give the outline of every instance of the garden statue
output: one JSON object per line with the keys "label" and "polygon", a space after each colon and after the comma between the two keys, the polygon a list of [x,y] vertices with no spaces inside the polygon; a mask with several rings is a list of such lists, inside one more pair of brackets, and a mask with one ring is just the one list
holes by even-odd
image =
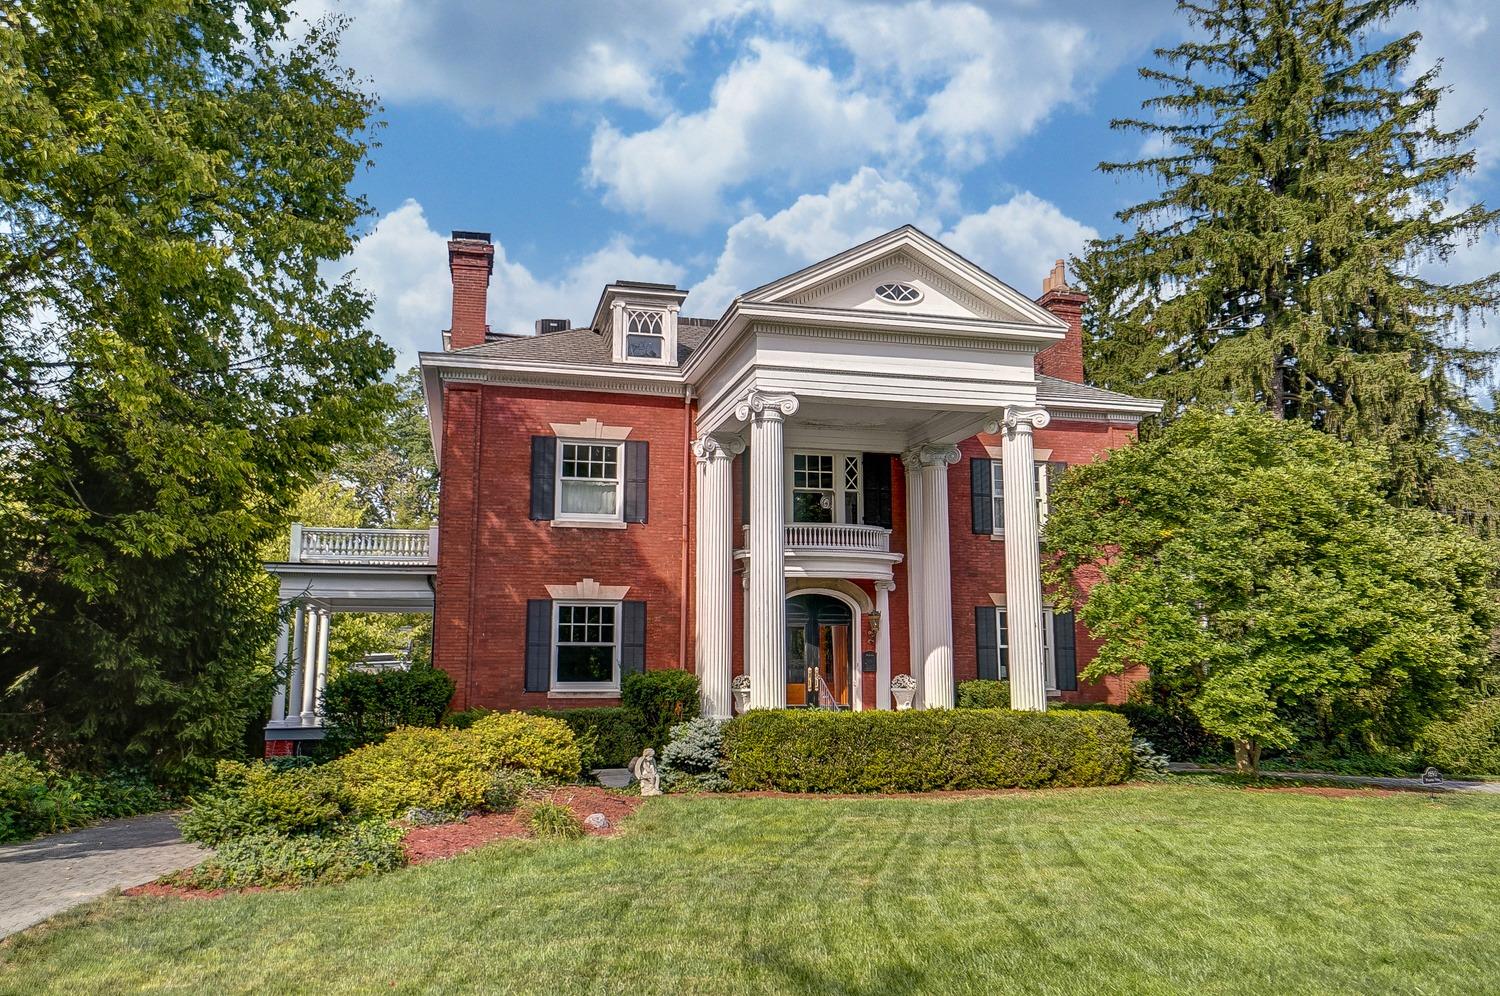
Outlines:
{"label": "garden statue", "polygon": [[747,674],[742,674],[733,678],[731,683],[734,712],[739,715],[747,711],[750,692],[751,679]]}
{"label": "garden statue", "polygon": [[660,780],[656,765],[654,748],[646,747],[640,756],[631,760],[627,766],[640,784],[640,794],[644,797],[661,795]]}
{"label": "garden statue", "polygon": [[891,680],[890,687],[892,696],[895,701],[895,706],[898,711],[905,711],[910,709],[917,687],[915,679],[909,674],[895,675]]}

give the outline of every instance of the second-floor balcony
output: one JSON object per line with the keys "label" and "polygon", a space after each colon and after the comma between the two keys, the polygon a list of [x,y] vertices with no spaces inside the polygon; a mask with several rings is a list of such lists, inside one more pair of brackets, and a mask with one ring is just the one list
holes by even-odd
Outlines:
{"label": "second-floor balcony", "polygon": [[[786,573],[788,577],[829,577],[890,579],[892,566],[903,559],[900,553],[891,553],[891,530],[882,527],[858,524],[793,522],[785,526]],[[749,557],[749,525],[741,527],[739,550],[734,551],[736,559],[745,560]]]}
{"label": "second-floor balcony", "polygon": [[355,566],[422,566],[435,565],[437,561],[437,529],[389,529],[309,526],[300,524],[293,524],[288,563]]}

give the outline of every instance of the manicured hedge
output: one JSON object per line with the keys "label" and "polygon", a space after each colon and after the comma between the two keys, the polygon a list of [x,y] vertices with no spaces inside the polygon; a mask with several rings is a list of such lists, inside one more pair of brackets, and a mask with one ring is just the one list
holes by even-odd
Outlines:
{"label": "manicured hedge", "polygon": [[1002,680],[976,679],[957,683],[957,707],[961,709],[1010,708],[1011,703],[1009,682]]}
{"label": "manicured hedge", "polygon": [[568,725],[584,754],[583,766],[586,770],[599,767],[623,767],[633,758],[639,756],[647,743],[644,716],[637,710],[620,706],[607,706],[549,710],[531,710],[532,714],[559,719]]}
{"label": "manicured hedge", "polygon": [[1039,713],[968,709],[849,713],[814,710],[755,710],[729,722],[724,729],[724,752],[733,789],[802,792],[864,792],[1102,785],[1122,783],[1132,770],[1130,726],[1118,715],[1094,712]]}

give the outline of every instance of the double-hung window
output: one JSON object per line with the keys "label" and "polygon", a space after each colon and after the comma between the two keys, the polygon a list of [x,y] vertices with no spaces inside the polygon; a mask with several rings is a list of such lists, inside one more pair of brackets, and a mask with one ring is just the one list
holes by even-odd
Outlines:
{"label": "double-hung window", "polygon": [[835,523],[856,524],[861,522],[863,513],[862,460],[859,454],[813,453],[792,453],[790,521],[796,523]]}
{"label": "double-hung window", "polygon": [[621,506],[622,474],[621,443],[579,443],[559,441],[558,477],[559,513],[564,518],[592,520],[621,520]]}
{"label": "double-hung window", "polygon": [[[1004,535],[1004,485],[1002,461],[997,459],[991,462],[992,484],[992,500],[993,504],[992,529],[996,535]],[[1047,491],[1049,480],[1049,469],[1046,463],[1038,462],[1033,464],[1034,483],[1039,526],[1044,525],[1047,517],[1048,509]]]}
{"label": "double-hung window", "polygon": [[658,311],[629,310],[627,314],[627,322],[625,342],[625,355],[627,359],[646,359],[659,360],[663,358],[665,346],[665,332],[663,326],[663,314]]}
{"label": "double-hung window", "polygon": [[618,603],[577,603],[557,602],[554,608],[555,613],[552,687],[580,691],[599,691],[616,689],[619,683],[619,648]]}
{"label": "double-hung window", "polygon": [[[1055,630],[1056,622],[1053,607],[1044,605],[1039,622],[1041,627],[1041,642],[1045,667],[1046,688],[1049,692],[1058,689]],[[996,619],[996,647],[999,672],[1002,677],[1008,677],[1010,639],[1007,608],[1003,606],[995,607]]]}

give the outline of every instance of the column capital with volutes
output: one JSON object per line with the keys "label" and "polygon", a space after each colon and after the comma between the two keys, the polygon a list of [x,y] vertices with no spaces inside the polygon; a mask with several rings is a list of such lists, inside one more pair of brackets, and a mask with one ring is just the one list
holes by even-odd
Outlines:
{"label": "column capital with volutes", "polygon": [[698,462],[703,463],[714,461],[728,461],[745,450],[746,443],[738,437],[720,437],[709,435],[692,441],[692,450]]}
{"label": "column capital with volutes", "polygon": [[769,419],[778,420],[795,414],[800,406],[799,398],[789,393],[770,393],[751,388],[734,406],[734,417],[740,422],[759,421]]}
{"label": "column capital with volutes", "polygon": [[924,444],[909,448],[901,453],[902,463],[909,467],[916,466],[926,467],[933,466],[946,466],[958,463],[961,458],[960,449],[955,445]]}

